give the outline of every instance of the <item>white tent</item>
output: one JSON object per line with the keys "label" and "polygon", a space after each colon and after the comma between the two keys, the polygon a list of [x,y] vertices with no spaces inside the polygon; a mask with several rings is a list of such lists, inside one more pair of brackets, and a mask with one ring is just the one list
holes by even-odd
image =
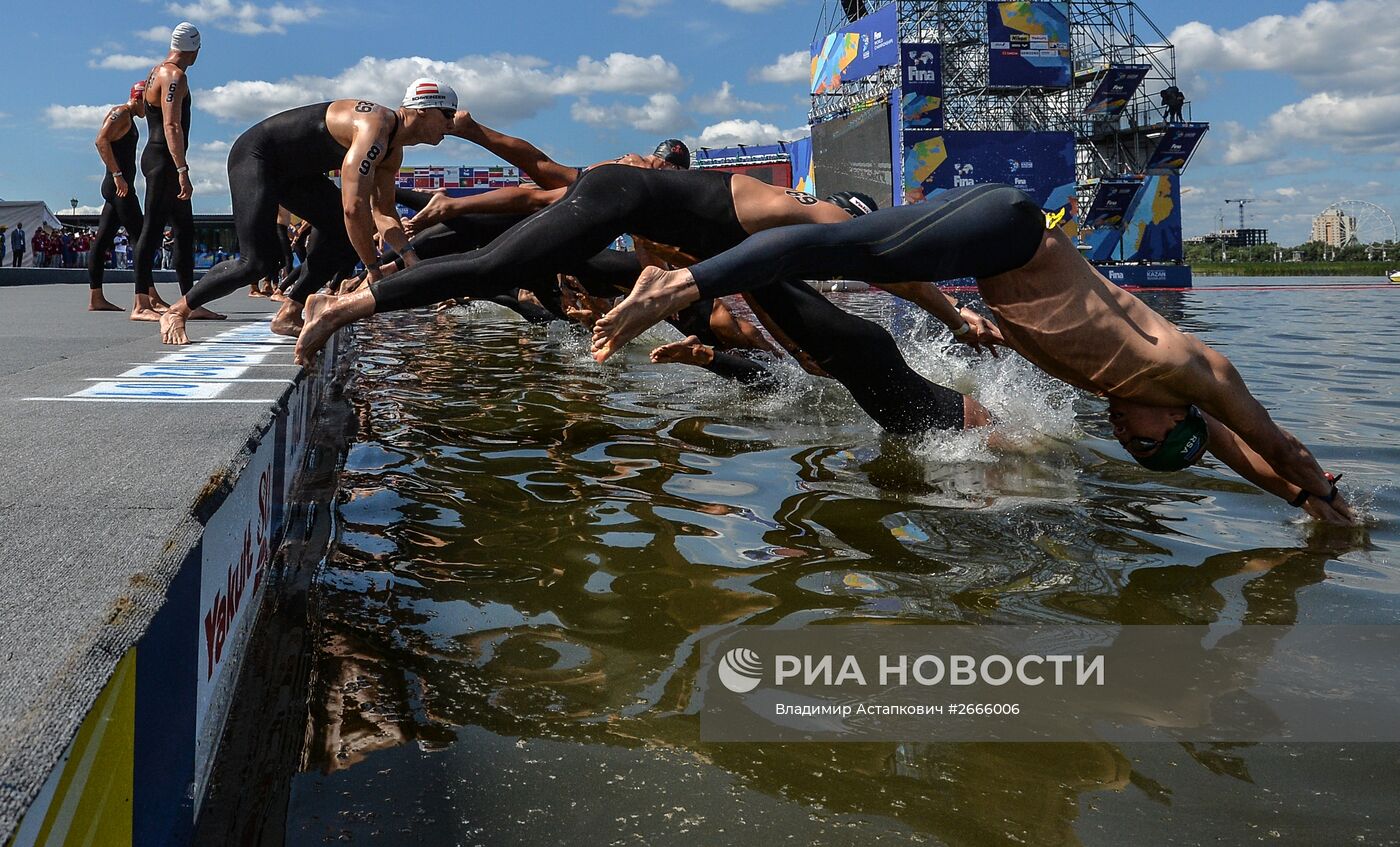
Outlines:
{"label": "white tent", "polygon": [[5,227],[3,232],[5,255],[3,267],[12,267],[13,257],[11,236],[16,225],[22,223],[25,233],[25,250],[22,267],[32,267],[33,258],[30,241],[40,225],[53,229],[60,229],[62,225],[43,201],[0,201],[0,227]]}

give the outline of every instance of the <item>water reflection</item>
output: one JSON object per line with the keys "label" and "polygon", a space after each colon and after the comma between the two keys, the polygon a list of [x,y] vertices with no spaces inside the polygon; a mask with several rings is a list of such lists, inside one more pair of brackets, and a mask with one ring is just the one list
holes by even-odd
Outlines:
{"label": "water reflection", "polygon": [[[1080,824],[1098,797],[1138,798],[1154,805],[1226,779],[1247,788],[1233,809],[1262,814],[1280,796],[1305,796],[1304,763],[1331,753],[1320,747],[1280,763],[1267,747],[1181,746],[1188,769],[1144,763],[1131,744],[875,744],[701,745],[693,691],[698,641],[736,625],[900,620],[936,623],[1290,623],[1326,619],[1325,608],[1342,601],[1328,584],[1328,569],[1351,570],[1373,581],[1348,607],[1361,618],[1394,619],[1394,574],[1376,562],[1393,543],[1327,531],[1298,541],[1248,486],[1206,471],[1150,480],[1099,441],[1055,437],[1022,453],[968,458],[967,445],[882,439],[841,397],[824,396],[812,409],[754,407],[742,393],[684,369],[601,368],[585,358],[581,340],[547,331],[440,316],[364,324],[355,397],[363,427],[342,479],[340,542],[319,585],[317,658],[305,768],[288,829],[295,832],[336,775],[378,773],[375,796],[354,799],[386,816],[432,766],[422,755],[474,751],[527,772],[529,758],[495,739],[565,742],[551,768],[575,769],[613,749],[646,752],[633,766],[653,775],[652,790],[632,801],[643,812],[692,800],[661,777],[671,767],[799,808],[804,817],[843,827],[830,843],[900,834],[951,844],[1076,844],[1103,841]],[[686,829],[703,843],[770,841],[762,825],[721,836],[714,820]],[[1211,317],[1185,298],[1161,306],[1204,333]],[[651,836],[676,838],[679,824],[660,815]],[[1272,797],[1251,787],[1260,770],[1273,775]],[[1146,837],[1127,817],[1112,835]],[[1312,815],[1300,802],[1286,811],[1306,827]],[[976,380],[990,373],[974,363],[954,376]]]}

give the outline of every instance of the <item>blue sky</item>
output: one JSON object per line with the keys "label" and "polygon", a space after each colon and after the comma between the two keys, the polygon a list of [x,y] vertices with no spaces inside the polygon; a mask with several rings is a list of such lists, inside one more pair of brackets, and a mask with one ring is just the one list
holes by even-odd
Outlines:
{"label": "blue sky", "polygon": [[[192,162],[198,211],[227,211],[226,149],[239,132],[262,117],[300,103],[351,95],[393,103],[409,79],[427,71],[447,78],[482,122],[531,139],[561,161],[583,164],[650,146],[669,135],[712,146],[741,141],[756,143],[805,134],[806,52],[822,9],[820,0],[521,0],[510,2],[341,3],[334,0],[121,0],[100,3],[38,4],[9,10],[0,32],[0,49],[10,76],[0,112],[0,198],[45,200],[54,208],[100,205],[101,166],[91,142],[104,105],[116,102],[165,50],[170,26],[185,18],[198,23],[205,47],[190,75],[195,94]],[[1140,0],[1140,6],[1177,45],[1179,73],[1197,119],[1211,120],[1214,129],[1184,177],[1186,235],[1214,230],[1226,197],[1256,197],[1248,224],[1267,227],[1285,244],[1306,240],[1312,216],[1337,198],[1370,200],[1400,214],[1400,31],[1394,22],[1400,0],[1236,0]],[[408,163],[485,164],[495,161],[483,151],[456,139],[408,153]]]}

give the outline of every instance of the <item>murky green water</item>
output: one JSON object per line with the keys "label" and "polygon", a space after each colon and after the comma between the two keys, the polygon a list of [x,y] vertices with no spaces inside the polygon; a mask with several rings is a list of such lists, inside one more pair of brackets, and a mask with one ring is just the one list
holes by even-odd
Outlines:
{"label": "murky green water", "polygon": [[700,744],[694,644],[731,626],[892,619],[930,622],[1393,623],[1400,619],[1397,467],[1400,289],[1346,291],[1309,288],[1245,290],[1261,280],[1199,280],[1229,289],[1146,294],[1151,305],[1231,356],[1258,396],[1335,471],[1341,470],[1369,525],[1362,531],[1321,529],[1214,465],[1171,476],[1146,475],[1112,442],[1098,401],[1057,386],[1017,360],[981,360],[953,350],[879,295],[835,295],[848,308],[889,322],[920,371],[975,393],[999,414],[1016,449],[998,454],[968,434],[912,443],[882,437],[838,387],[797,375],[781,399],[756,399],[696,368],[650,365],[639,341],[620,367],[593,364],[580,331],[528,327],[490,314],[407,315],[362,326],[354,396],[362,426],[341,480],[338,543],[312,594],[317,618],[308,751],[290,792],[288,843],[436,844],[1186,844],[1209,843],[1379,844],[1400,842],[1400,750],[1396,746],[1101,744]]}

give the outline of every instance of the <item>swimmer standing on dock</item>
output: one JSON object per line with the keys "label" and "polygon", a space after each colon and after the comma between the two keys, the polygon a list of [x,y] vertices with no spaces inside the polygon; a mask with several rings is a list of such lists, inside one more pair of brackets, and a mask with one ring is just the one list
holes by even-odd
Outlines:
{"label": "swimmer standing on dock", "polygon": [[[161,246],[165,226],[169,223],[174,239],[173,260],[181,293],[188,293],[194,282],[194,227],[191,200],[193,189],[187,158],[191,120],[190,89],[186,70],[196,62],[201,48],[201,37],[197,28],[186,20],[172,30],[169,54],[163,62],[151,69],[143,95],[149,137],[140,162],[146,182],[145,220],[141,236],[136,242],[134,271],[140,319],[150,319],[146,312],[166,308],[154,286],[152,273],[155,257]],[[195,319],[221,320],[225,316],[206,310],[201,310],[189,316]]]}
{"label": "swimmer standing on dock", "polygon": [[[135,121],[147,115],[143,95],[147,82],[141,79],[131,87],[128,101],[109,110],[98,132],[95,143],[106,170],[101,187],[104,202],[95,236],[90,248],[87,265],[90,285],[89,311],[123,311],[120,307],[107,300],[102,290],[106,253],[113,246],[119,228],[125,227],[129,240],[139,240],[143,225],[142,210],[134,188],[136,169],[136,152],[140,134]],[[131,316],[132,320],[158,320],[159,315],[147,306],[144,310],[139,287]]]}
{"label": "swimmer standing on dock", "polygon": [[[311,223],[314,231],[301,274],[271,326],[283,335],[297,335],[304,301],[340,271],[350,268],[358,256],[372,282],[380,279],[376,232],[412,266],[416,259],[401,226],[395,203],[395,182],[405,146],[441,143],[456,112],[457,95],[450,85],[425,77],[410,84],[397,111],[365,100],[345,99],[299,107],[273,116],[248,129],[234,143],[228,159],[229,182],[241,256],[219,263],[161,317],[161,337],[165,344],[188,344],[184,321],[205,304],[274,273],[282,261],[282,249],[276,238],[279,205]],[[338,190],[326,172],[341,168],[341,185]]]}
{"label": "swimmer standing on dock", "polygon": [[1354,516],[1331,476],[1322,470],[1307,447],[1275,423],[1225,356],[1178,328],[1135,297],[1102,277],[1028,195],[1009,186],[991,184],[954,189],[918,204],[890,208],[831,226],[797,226],[769,230],[712,259],[675,271],[645,269],[630,296],[595,325],[594,356],[602,362],[660,318],[699,299],[758,290],[811,276],[838,276],[875,283],[911,279],[945,280],[974,277],[1007,345],[1052,376],[1109,399],[1109,417],[1120,444],[1145,468],[1166,472],[1188,468],[1209,451],[1248,481],[1329,523],[1351,524]]}

